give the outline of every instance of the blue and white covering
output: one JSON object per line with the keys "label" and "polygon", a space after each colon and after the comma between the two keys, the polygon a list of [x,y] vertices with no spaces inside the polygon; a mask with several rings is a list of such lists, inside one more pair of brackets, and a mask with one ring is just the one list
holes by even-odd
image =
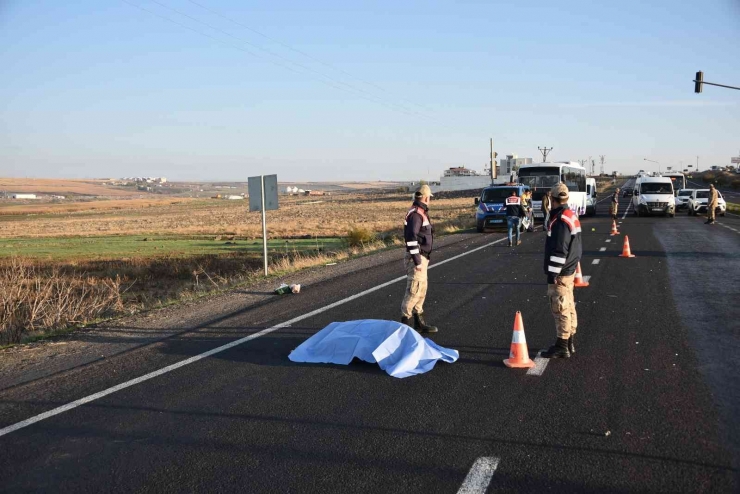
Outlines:
{"label": "blue and white covering", "polygon": [[429,339],[423,337],[411,327],[398,322],[382,320],[357,320],[332,323],[311,337],[291,352],[289,359],[294,362],[348,364],[355,358],[371,363],[378,363],[381,369],[394,377],[403,378],[431,371],[438,359],[451,364],[459,358],[459,353],[455,350],[439,346]]}

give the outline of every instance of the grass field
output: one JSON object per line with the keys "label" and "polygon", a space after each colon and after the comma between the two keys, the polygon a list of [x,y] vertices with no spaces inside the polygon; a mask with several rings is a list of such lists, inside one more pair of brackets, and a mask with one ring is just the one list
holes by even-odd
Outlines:
{"label": "grass field", "polygon": [[[199,255],[244,254],[262,255],[263,244],[262,240],[249,240],[221,238],[212,236],[184,238],[173,236],[89,236],[91,237],[26,238],[0,239],[0,257],[21,256],[33,259],[56,261],[128,259],[134,257],[150,258],[171,256],[176,257],[185,257]],[[346,248],[347,244],[343,238],[315,238],[313,239],[272,239],[268,241],[268,255],[315,252]]]}
{"label": "grass field", "polygon": [[120,189],[112,188],[104,185],[102,180],[41,179],[25,178],[0,178],[0,190],[6,190],[10,193],[30,193],[64,195],[71,195],[119,197],[131,196],[133,192]]}

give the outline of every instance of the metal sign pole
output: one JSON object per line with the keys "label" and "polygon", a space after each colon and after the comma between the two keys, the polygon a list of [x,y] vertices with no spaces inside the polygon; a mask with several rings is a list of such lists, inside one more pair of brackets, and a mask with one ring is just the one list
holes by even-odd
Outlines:
{"label": "metal sign pole", "polygon": [[261,201],[262,219],[263,241],[263,249],[264,269],[264,273],[266,277],[268,274],[268,269],[267,246],[267,239],[265,201],[265,194],[264,175],[260,175],[261,185]]}

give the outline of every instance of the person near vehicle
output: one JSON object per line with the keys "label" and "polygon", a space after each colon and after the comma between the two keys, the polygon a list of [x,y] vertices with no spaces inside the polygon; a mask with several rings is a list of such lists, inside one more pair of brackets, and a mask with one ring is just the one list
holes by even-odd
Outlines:
{"label": "person near vehicle", "polygon": [[614,193],[611,199],[610,208],[610,214],[613,220],[616,221],[618,212],[618,206],[620,189],[616,188]]}
{"label": "person near vehicle", "polygon": [[529,226],[527,229],[528,232],[534,232],[534,224],[532,214],[532,194],[530,190],[525,190],[522,195],[522,204],[525,210],[525,214],[529,221]]}
{"label": "person near vehicle", "polygon": [[548,190],[546,194],[543,196],[541,204],[541,210],[543,213],[544,220],[543,225],[543,232],[547,233],[547,226],[550,214],[551,206],[551,192]]}
{"label": "person near vehicle", "polygon": [[433,245],[434,229],[429,219],[429,205],[432,195],[431,190],[428,185],[423,185],[415,192],[413,205],[406,215],[404,222],[404,235],[406,250],[404,262],[407,274],[407,280],[405,294],[401,305],[402,323],[410,326],[413,318],[413,328],[422,333],[433,333],[438,331],[437,327],[426,324],[423,315],[423,306],[427,291],[427,272]]}
{"label": "person near vehicle", "polygon": [[718,206],[718,192],[714,185],[715,184],[710,184],[709,195],[707,202],[707,220],[704,224],[715,224],[716,210]]}
{"label": "person near vehicle", "polygon": [[547,234],[545,247],[544,268],[548,284],[547,293],[552,314],[555,320],[557,338],[555,344],[540,355],[545,358],[568,358],[575,352],[574,339],[578,326],[574,297],[574,280],[576,269],[582,254],[581,227],[577,214],[568,207],[569,191],[565,184],[560,183],[551,188],[552,208],[547,227]]}
{"label": "person near vehicle", "polygon": [[517,190],[512,190],[511,195],[506,198],[505,202],[507,222],[508,232],[508,243],[509,247],[513,247],[513,230],[516,230],[516,244],[517,246],[521,244],[520,235],[520,230],[521,218],[525,217],[525,212],[521,198],[517,196]]}

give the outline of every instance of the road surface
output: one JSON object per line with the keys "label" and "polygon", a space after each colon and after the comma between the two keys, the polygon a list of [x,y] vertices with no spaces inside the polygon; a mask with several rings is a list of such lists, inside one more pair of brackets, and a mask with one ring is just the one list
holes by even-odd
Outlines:
{"label": "road surface", "polygon": [[[740,218],[727,216],[711,227],[681,213],[675,218],[636,218],[627,210],[618,236],[609,236],[608,201],[603,201],[595,218],[583,218],[583,270],[591,285],[576,291],[579,328],[576,353],[571,359],[541,362],[539,375],[506,368],[515,311],[522,311],[531,356],[554,342],[554,325],[548,308],[543,270],[543,232],[525,234],[520,248],[508,248],[501,232],[473,236],[435,251],[426,308],[427,319],[441,328],[433,341],[460,351],[459,362],[438,365],[427,374],[399,380],[388,376],[375,365],[355,362],[348,366],[294,364],[286,358],[292,349],[330,322],[366,318],[398,319],[404,284],[398,259],[307,287],[297,296],[275,297],[249,309],[223,314],[217,319],[155,343],[0,390],[0,492],[158,492],[233,491],[256,493],[311,492],[420,493],[562,491],[738,492],[740,455],[740,380],[736,371],[740,349],[740,304],[736,302],[740,277]],[[625,233],[636,258],[619,258]],[[620,218],[629,203],[620,203]]]}

